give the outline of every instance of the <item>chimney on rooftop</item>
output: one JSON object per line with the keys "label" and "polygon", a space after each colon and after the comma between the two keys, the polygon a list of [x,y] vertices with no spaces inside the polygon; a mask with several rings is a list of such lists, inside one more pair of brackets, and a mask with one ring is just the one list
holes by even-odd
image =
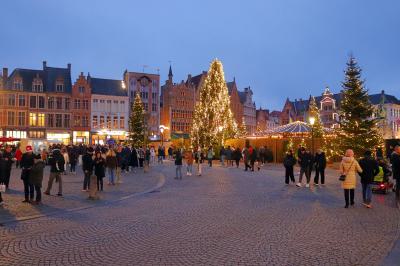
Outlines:
{"label": "chimney on rooftop", "polygon": [[47,62],[45,61],[43,61],[43,71],[47,66]]}
{"label": "chimney on rooftop", "polygon": [[71,63],[68,63],[67,66],[68,70],[71,70]]}
{"label": "chimney on rooftop", "polygon": [[4,81],[8,78],[8,68],[3,68],[3,72],[2,76]]}

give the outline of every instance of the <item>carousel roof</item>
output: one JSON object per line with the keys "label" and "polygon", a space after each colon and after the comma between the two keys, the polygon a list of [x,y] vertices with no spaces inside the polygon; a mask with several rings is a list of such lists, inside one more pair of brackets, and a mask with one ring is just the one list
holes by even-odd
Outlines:
{"label": "carousel roof", "polygon": [[[294,134],[299,133],[306,133],[311,132],[311,126],[308,124],[304,122],[300,121],[296,121],[282,126],[280,126],[265,133],[270,134],[282,134],[286,133],[290,134],[290,133]],[[326,132],[330,132],[333,130],[329,128],[327,128],[322,129]]]}

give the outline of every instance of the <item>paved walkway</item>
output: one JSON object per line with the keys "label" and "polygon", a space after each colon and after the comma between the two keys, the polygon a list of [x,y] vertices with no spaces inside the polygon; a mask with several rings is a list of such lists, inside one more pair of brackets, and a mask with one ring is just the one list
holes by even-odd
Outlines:
{"label": "paved walkway", "polygon": [[160,173],[167,177],[165,185],[154,193],[141,194],[137,197],[97,207],[21,222],[7,224],[0,228],[0,265],[211,265],[381,265],[400,235],[400,212],[393,207],[393,195],[374,195],[374,207],[368,210],[360,205],[361,195],[357,190],[355,207],[344,210],[344,200],[336,172],[329,171],[327,186],[310,189],[284,185],[281,166],[268,166],[259,172],[245,172],[241,169],[216,167],[212,168],[205,167],[203,176],[184,177],[182,181],[174,180],[174,167],[170,164],[163,167],[155,166],[147,176],[154,176]]}
{"label": "paved walkway", "polygon": [[[21,202],[24,198],[23,187],[23,183],[20,177],[21,169],[12,169],[12,175],[10,185],[11,190],[3,195],[5,205],[0,208],[0,224],[10,222],[16,220],[24,220],[57,212],[97,206],[123,198],[138,193],[145,191],[156,186],[160,179],[160,174],[144,174],[142,169],[135,170],[135,172],[123,173],[122,178],[123,183],[113,186],[107,185],[108,179],[106,176],[104,179],[104,191],[99,193],[100,200],[95,201],[87,200],[88,192],[82,192],[83,184],[83,174],[81,167],[77,167],[77,175],[69,173],[62,176],[63,182],[63,197],[54,196],[58,193],[58,183],[53,183],[52,191],[50,196],[42,194],[42,199],[43,205],[35,206]],[[46,167],[44,177],[42,192],[47,188],[49,173],[49,167]]]}

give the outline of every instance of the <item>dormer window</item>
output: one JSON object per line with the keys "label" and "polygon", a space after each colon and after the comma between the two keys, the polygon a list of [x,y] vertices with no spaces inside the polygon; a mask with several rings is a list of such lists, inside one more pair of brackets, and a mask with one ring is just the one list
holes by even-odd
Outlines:
{"label": "dormer window", "polygon": [[56,84],[56,92],[63,92],[64,90],[64,85],[62,84]]}
{"label": "dormer window", "polygon": [[13,88],[16,90],[18,90],[22,91],[23,89],[23,84],[21,79],[19,78],[18,78],[14,80]]}
{"label": "dormer window", "polygon": [[38,73],[37,75],[33,81],[32,86],[32,91],[35,92],[43,92],[43,83],[41,79],[40,80]]}

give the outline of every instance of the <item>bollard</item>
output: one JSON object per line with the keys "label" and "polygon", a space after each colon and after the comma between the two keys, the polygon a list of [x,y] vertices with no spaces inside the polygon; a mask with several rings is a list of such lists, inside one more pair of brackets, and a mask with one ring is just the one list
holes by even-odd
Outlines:
{"label": "bollard", "polygon": [[95,200],[99,199],[99,196],[97,194],[97,188],[96,183],[97,185],[97,179],[96,175],[91,175],[90,180],[89,195],[88,199]]}

